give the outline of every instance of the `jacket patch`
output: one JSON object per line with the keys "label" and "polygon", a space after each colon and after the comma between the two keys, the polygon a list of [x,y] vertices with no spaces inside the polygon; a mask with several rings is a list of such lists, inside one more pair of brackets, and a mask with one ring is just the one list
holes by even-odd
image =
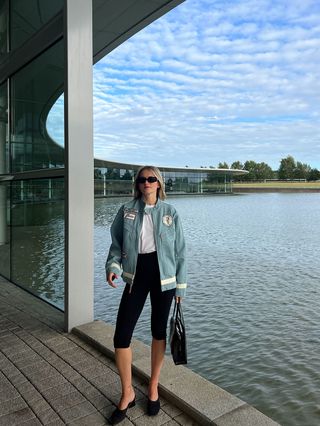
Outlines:
{"label": "jacket patch", "polygon": [[164,215],[162,220],[165,225],[167,226],[171,226],[173,222],[173,220],[172,216],[168,215]]}
{"label": "jacket patch", "polygon": [[136,218],[137,212],[134,210],[129,210],[124,212],[124,219],[134,220]]}

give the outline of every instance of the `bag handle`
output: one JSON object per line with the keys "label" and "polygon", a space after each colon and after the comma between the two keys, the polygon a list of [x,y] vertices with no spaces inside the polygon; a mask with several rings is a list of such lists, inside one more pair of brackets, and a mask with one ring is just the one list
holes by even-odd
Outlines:
{"label": "bag handle", "polygon": [[178,309],[180,309],[180,301],[177,301],[175,298],[175,303],[173,313],[172,317],[173,316],[175,318],[177,317],[178,313]]}

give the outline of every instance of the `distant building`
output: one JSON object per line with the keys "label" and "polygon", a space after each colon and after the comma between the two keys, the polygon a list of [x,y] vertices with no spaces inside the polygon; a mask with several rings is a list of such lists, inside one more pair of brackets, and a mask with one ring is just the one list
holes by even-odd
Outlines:
{"label": "distant building", "polygon": [[[232,193],[232,180],[233,176],[247,173],[247,171],[230,169],[198,168],[183,167],[164,167],[159,166],[165,183],[167,195],[191,194]],[[132,183],[135,173],[140,166],[131,164],[113,162],[95,159],[95,197],[106,197],[122,195],[131,195],[133,188]]]}

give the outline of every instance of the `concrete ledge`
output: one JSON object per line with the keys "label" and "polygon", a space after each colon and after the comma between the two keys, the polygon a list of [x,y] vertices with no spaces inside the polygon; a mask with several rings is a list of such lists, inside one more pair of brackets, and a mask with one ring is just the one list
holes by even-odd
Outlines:
{"label": "concrete ledge", "polygon": [[[251,406],[200,376],[184,366],[175,366],[171,358],[166,356],[161,374],[161,381],[159,385],[159,393],[191,417],[197,422],[202,425],[231,426],[274,426],[278,424]],[[113,338],[114,327],[100,320],[75,327],[72,332],[114,360]],[[133,356],[133,373],[138,376],[148,381],[150,376],[150,347],[137,340],[132,340]]]}

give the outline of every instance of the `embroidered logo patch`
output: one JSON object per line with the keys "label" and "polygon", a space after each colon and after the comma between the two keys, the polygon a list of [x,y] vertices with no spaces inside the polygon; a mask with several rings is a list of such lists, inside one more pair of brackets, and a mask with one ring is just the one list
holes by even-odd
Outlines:
{"label": "embroidered logo patch", "polygon": [[124,219],[134,220],[136,218],[137,212],[133,210],[129,210],[124,212]]}
{"label": "embroidered logo patch", "polygon": [[164,215],[166,216],[163,216],[163,223],[167,226],[171,226],[173,221],[173,220],[172,216],[168,215]]}

